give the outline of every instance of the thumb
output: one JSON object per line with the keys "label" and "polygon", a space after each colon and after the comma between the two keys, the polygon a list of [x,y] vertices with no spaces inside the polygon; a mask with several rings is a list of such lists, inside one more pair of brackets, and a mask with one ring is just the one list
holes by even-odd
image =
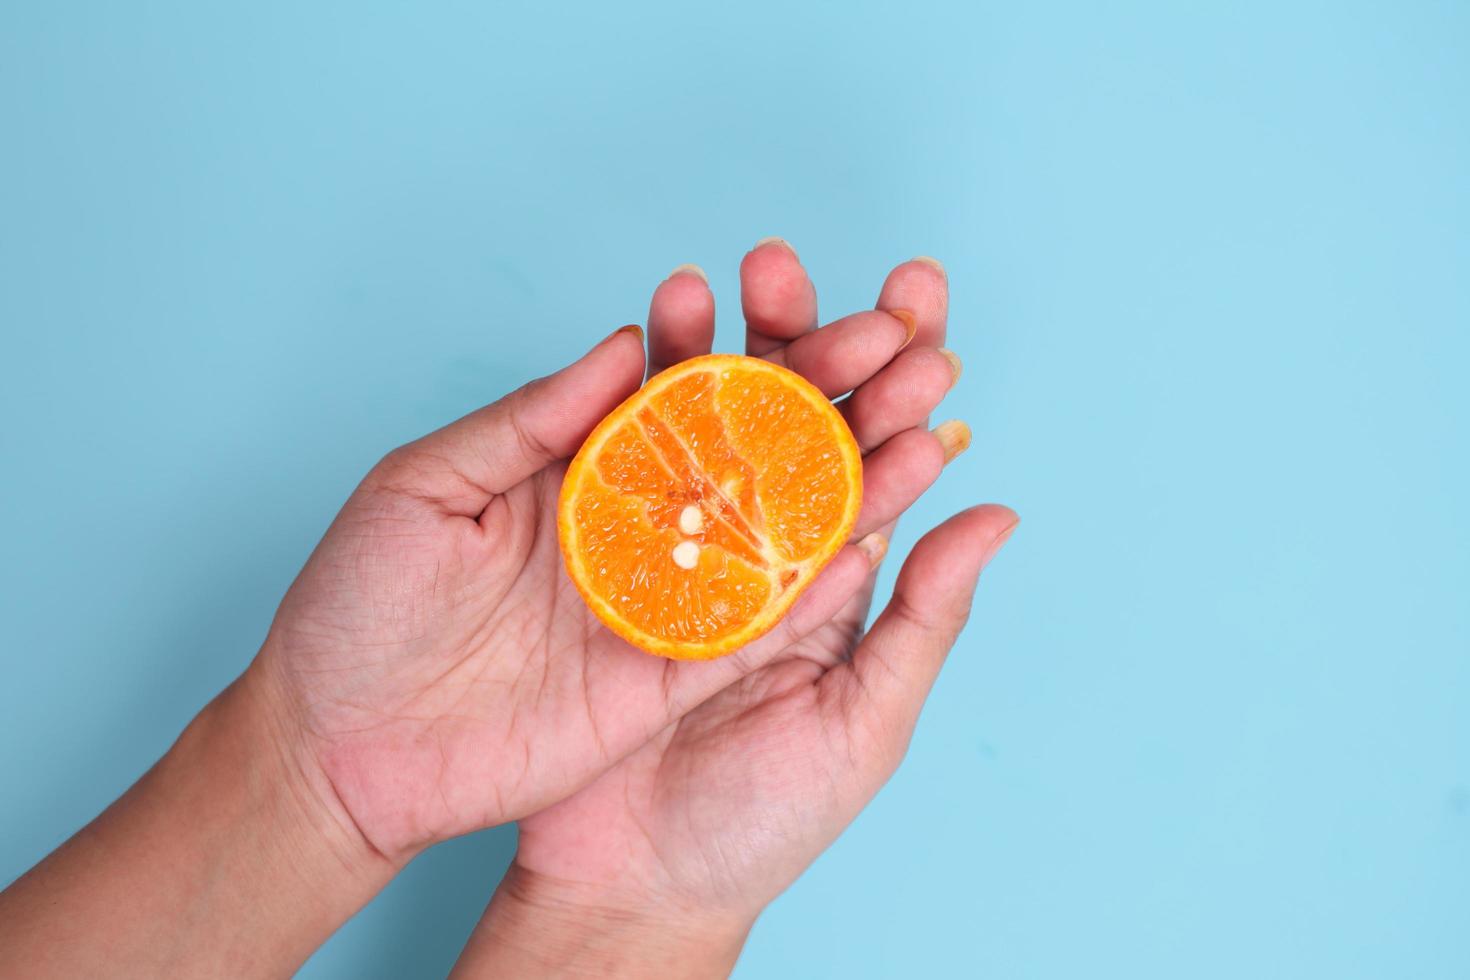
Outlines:
{"label": "thumb", "polygon": [[379,468],[387,471],[386,482],[411,487],[415,495],[429,499],[450,513],[473,517],[482,512],[492,497],[523,481],[553,461],[571,456],[598,422],[640,385],[644,373],[643,330],[634,324],[620,328],[577,361],[551,375],[535,380],[505,397],[391,453]]}
{"label": "thumb", "polygon": [[890,771],[901,760],[928,694],[948,654],[968,618],[979,574],[1020,522],[1012,510],[998,505],[981,505],[955,515],[921,538],[900,570],[890,602],[856,650],[851,661],[828,672],[820,683],[844,710],[850,737],[870,739],[875,742],[860,754],[884,760]]}

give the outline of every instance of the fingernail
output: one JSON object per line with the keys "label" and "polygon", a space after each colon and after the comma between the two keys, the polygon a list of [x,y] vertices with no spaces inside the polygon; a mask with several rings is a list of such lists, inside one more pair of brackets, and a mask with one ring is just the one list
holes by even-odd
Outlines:
{"label": "fingernail", "polygon": [[944,452],[944,462],[947,465],[959,455],[969,448],[971,441],[971,431],[965,422],[958,420],[949,420],[938,425],[932,431],[933,435],[939,440]]}
{"label": "fingernail", "polygon": [[634,335],[641,344],[644,339],[644,332],[642,327],[637,324],[630,324],[619,328],[610,335],[609,339],[623,333],[628,333]]}
{"label": "fingernail", "polygon": [[886,555],[888,548],[888,541],[882,534],[875,532],[867,535],[856,542],[856,546],[865,556],[868,560],[871,568],[876,568],[882,561]]}
{"label": "fingernail", "polygon": [[1010,538],[1020,522],[1019,518],[1005,529],[992,540],[986,551],[982,561],[982,566],[989,563]]}
{"label": "fingernail", "polygon": [[709,280],[707,275],[701,267],[692,263],[686,263],[675,267],[670,273],[668,278],[671,278],[682,273],[688,273],[696,276],[708,284]]}
{"label": "fingernail", "polygon": [[930,256],[915,256],[910,261],[920,262],[930,266],[937,270],[943,276],[947,279],[947,271],[940,261]]}
{"label": "fingernail", "polygon": [[958,355],[953,351],[947,348],[938,348],[938,352],[949,362],[953,376],[951,384],[951,389],[958,382],[962,374],[963,368],[962,362]]}
{"label": "fingernail", "polygon": [[799,258],[795,249],[783,238],[776,236],[769,236],[759,240],[755,245],[752,250],[753,251],[769,244],[778,244],[791,252],[793,256]]}
{"label": "fingernail", "polygon": [[897,309],[885,311],[891,316],[900,321],[905,329],[905,338],[897,350],[902,351],[913,341],[917,330],[917,323],[915,315],[908,310]]}

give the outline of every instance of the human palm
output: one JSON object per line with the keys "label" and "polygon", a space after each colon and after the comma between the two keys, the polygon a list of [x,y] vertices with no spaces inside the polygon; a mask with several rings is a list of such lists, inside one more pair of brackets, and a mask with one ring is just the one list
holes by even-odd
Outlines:
{"label": "human palm", "polygon": [[672,915],[688,910],[752,920],[851,819],[852,802],[870,796],[866,780],[847,762],[855,752],[832,685],[819,684],[825,668],[800,656],[763,667],[717,694],[577,795],[523,821],[514,873],[535,879],[535,886],[597,895],[599,904]]}
{"label": "human palm", "polygon": [[418,473],[391,460],[371,476],[328,534],[285,602],[271,644],[299,700],[321,764],[357,825],[382,852],[391,853],[511,819],[563,796],[637,745],[679,706],[676,698],[698,693],[674,664],[633,651],[594,619],[561,572],[555,527],[556,495],[563,465],[554,463],[496,495],[481,516],[445,514],[418,492]]}
{"label": "human palm", "polygon": [[[296,709],[309,751],[358,827],[379,851],[398,859],[433,841],[531,814],[576,791],[711,695],[771,660],[784,657],[840,613],[854,622],[849,600],[865,586],[870,557],[860,548],[846,547],[775,631],[727,658],[707,663],[679,663],[645,655],[609,632],[590,614],[563,572],[555,531],[556,499],[565,462],[597,421],[641,383],[646,362],[637,330],[616,332],[575,364],[386,457],[350,499],[282,603],[262,660]],[[913,316],[874,311],[845,318],[814,332],[814,296],[792,252],[773,244],[751,254],[743,281],[753,352],[798,370],[832,396],[858,389],[844,406],[859,442],[883,446],[865,464],[866,493],[859,534],[884,526],[933,481],[944,452],[928,432],[914,428],[953,381],[950,362],[932,347],[899,353],[915,336]],[[690,345],[708,347],[714,308],[702,280],[686,272],[667,281],[650,312],[650,371],[687,355]],[[762,305],[777,313],[763,321]]]}
{"label": "human palm", "polygon": [[[930,681],[963,622],[969,596],[918,612],[908,605],[894,605],[876,625],[866,651],[850,638],[856,631],[834,622],[791,651],[719,692],[578,794],[523,821],[514,871],[528,893],[561,894],[655,916],[690,914],[748,924],[830,844],[877,791],[899,763]],[[1012,516],[1001,508],[976,508],[945,526],[946,536],[927,538],[917,564],[906,565],[907,589],[934,588],[914,580],[977,572],[985,554],[962,544],[1000,532]],[[895,651],[911,651],[918,656],[906,663],[886,660]]]}

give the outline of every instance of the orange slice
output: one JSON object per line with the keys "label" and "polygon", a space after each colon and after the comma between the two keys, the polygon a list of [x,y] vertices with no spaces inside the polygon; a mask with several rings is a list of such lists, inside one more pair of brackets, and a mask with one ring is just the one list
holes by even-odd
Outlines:
{"label": "orange slice", "polygon": [[594,613],[614,632],[647,652],[677,659],[708,659],[728,653],[770,630],[850,536],[861,502],[861,454],[843,418],[820,391],[795,373],[754,357],[713,355],[688,360],[658,374],[596,426],[568,468],[561,492],[558,520],[560,542],[569,575]]}

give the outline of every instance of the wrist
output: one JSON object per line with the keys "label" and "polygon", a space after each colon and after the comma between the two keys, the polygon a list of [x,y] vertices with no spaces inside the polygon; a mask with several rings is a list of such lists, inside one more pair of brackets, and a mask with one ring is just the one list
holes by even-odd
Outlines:
{"label": "wrist", "polygon": [[211,872],[211,893],[203,904],[250,927],[235,937],[253,947],[251,954],[292,970],[389,881],[398,868],[378,854],[358,832],[322,774],[314,766],[292,721],[257,662],[201,711],[155,769],[139,785],[144,805],[154,812],[189,821],[190,829],[180,835],[180,846]]}
{"label": "wrist", "polygon": [[453,974],[461,980],[503,975],[702,978],[729,976],[755,920],[726,913],[630,899],[567,881],[541,876],[514,863],[501,883]]}
{"label": "wrist", "polygon": [[218,777],[237,781],[244,796],[243,805],[252,824],[262,831],[268,829],[275,846],[269,849],[265,870],[289,871],[317,876],[317,885],[335,886],[332,890],[353,891],[370,882],[381,888],[405,862],[386,859],[359,830],[314,757],[289,701],[274,682],[264,658],[259,658],[198,715],[165,759],[182,753],[191,757],[193,765],[207,765]]}
{"label": "wrist", "polygon": [[[275,825],[281,839],[280,856],[290,862],[304,857],[309,865],[332,869],[332,879],[343,882],[389,880],[413,855],[392,859],[383,855],[361,831],[318,762],[293,703],[276,680],[274,665],[263,654],[195,720],[189,729],[202,728],[201,740],[212,743],[213,753],[238,755],[245,772],[250,775],[259,816]],[[175,751],[185,744],[182,737]]]}
{"label": "wrist", "polygon": [[280,976],[293,972],[318,945],[386,883],[395,869],[358,841],[333,811],[312,773],[301,761],[254,667],[201,711],[161,760],[105,812],[0,895],[0,949],[29,976]]}

